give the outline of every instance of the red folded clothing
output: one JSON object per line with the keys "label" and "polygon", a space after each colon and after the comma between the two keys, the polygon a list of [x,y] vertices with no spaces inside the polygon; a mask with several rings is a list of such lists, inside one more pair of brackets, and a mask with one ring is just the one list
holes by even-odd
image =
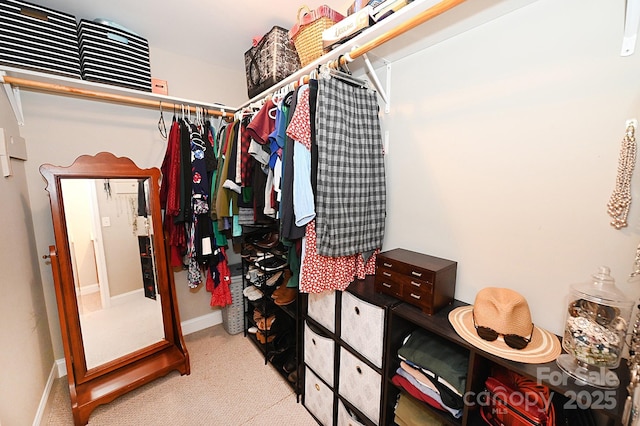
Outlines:
{"label": "red folded clothing", "polygon": [[422,392],[412,384],[405,378],[397,374],[392,377],[392,383],[398,387],[403,389],[407,391],[410,395],[421,401],[425,402],[431,406],[442,411],[446,411],[439,402],[427,395]]}

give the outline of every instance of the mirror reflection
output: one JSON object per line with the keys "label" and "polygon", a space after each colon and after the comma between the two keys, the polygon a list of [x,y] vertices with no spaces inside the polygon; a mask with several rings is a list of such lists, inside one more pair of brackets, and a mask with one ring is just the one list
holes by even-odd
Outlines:
{"label": "mirror reflection", "polygon": [[153,225],[149,209],[149,179],[66,179],[61,179],[62,197],[68,234],[68,241],[87,369],[91,369],[162,340],[164,335],[160,296],[157,291],[157,278],[154,255]]}

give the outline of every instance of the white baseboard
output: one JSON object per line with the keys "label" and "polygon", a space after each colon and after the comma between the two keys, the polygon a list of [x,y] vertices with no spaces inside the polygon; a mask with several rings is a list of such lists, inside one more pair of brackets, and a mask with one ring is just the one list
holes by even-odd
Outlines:
{"label": "white baseboard", "polygon": [[192,319],[181,322],[181,326],[183,335],[186,335],[205,329],[222,323],[222,312],[219,308],[218,310],[202,316]]}
{"label": "white baseboard", "polygon": [[[222,323],[222,310],[218,310],[199,317],[181,322],[181,326],[183,335],[187,335]],[[57,378],[63,377],[67,374],[65,361],[64,358],[55,360],[52,375],[56,370],[57,374],[57,377],[50,378],[51,382]],[[49,388],[46,396],[48,397],[48,391],[52,385],[48,384]]]}
{"label": "white baseboard", "polygon": [[94,283],[96,284],[87,285],[79,287],[80,293],[80,295],[86,295],[99,292],[100,288],[98,283]]}
{"label": "white baseboard", "polygon": [[[33,426],[39,426],[42,422],[45,412],[46,414],[47,405],[51,391],[54,381],[58,378],[59,370],[58,360],[56,360],[53,365],[51,370],[42,396],[33,422]],[[64,359],[62,363],[64,367]],[[66,367],[65,369],[65,375],[66,373]]]}

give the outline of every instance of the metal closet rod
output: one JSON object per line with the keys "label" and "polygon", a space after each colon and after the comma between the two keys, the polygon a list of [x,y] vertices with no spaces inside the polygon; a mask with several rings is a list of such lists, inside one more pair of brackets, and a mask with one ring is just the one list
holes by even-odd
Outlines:
{"label": "metal closet rod", "polygon": [[5,75],[3,77],[4,83],[19,87],[34,89],[47,92],[61,93],[71,95],[114,102],[124,104],[159,109],[161,105],[164,111],[168,111],[174,109],[181,112],[183,108],[185,112],[196,112],[196,108],[200,108],[210,115],[228,118],[233,118],[233,106],[225,110],[222,106],[216,109],[206,106],[177,103],[171,101],[144,99],[134,97],[91,90],[37,81]]}
{"label": "metal closet rod", "polygon": [[[357,58],[366,54],[370,51],[439,15],[457,6],[466,0],[444,0],[442,1],[375,38],[355,48],[347,54],[340,56],[336,59],[328,61],[327,65],[331,68],[336,69],[352,61]],[[296,78],[293,82],[288,78],[273,86],[270,90],[272,93],[292,82],[296,88],[300,80],[307,84],[310,77],[306,74]],[[250,101],[244,104],[239,110],[251,103]]]}

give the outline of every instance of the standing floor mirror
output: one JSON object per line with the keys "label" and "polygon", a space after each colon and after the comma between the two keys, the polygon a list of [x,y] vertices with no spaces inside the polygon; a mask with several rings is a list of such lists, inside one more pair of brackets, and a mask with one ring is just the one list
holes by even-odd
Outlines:
{"label": "standing floor mirror", "polygon": [[50,199],[56,246],[50,246],[50,256],[57,300],[74,421],[76,425],[87,425],[91,413],[95,408],[174,370],[184,375],[190,373],[189,356],[182,336],[173,277],[167,262],[159,196],[160,171],[156,168],[140,169],[130,159],[103,152],[93,156],[80,156],[68,167],[43,164],[39,171],[46,180]]}

